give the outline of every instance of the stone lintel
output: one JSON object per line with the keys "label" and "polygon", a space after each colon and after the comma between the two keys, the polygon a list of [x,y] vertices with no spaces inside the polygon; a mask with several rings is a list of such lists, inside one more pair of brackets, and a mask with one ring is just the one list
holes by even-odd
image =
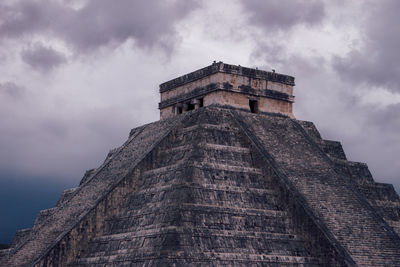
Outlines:
{"label": "stone lintel", "polygon": [[262,70],[244,67],[237,65],[232,65],[221,62],[218,62],[211,65],[179,77],[163,83],[159,85],[160,93],[165,92],[211,75],[219,72],[243,76],[250,78],[257,79],[265,80],[284,84],[292,86],[296,85],[295,84],[295,78],[291,76]]}

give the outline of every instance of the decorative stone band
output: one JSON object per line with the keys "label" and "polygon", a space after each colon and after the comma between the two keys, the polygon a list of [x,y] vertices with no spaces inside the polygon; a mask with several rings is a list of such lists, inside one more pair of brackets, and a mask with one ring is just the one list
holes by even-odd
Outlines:
{"label": "decorative stone band", "polygon": [[277,73],[273,72],[269,72],[261,70],[249,68],[234,65],[226,64],[222,62],[218,62],[206,67],[171,80],[164,83],[160,84],[160,93],[168,91],[175,88],[194,81],[211,75],[219,72],[240,75],[245,76],[250,78],[254,78],[266,80],[285,84],[295,86],[295,81],[294,83],[295,78],[291,76]]}
{"label": "decorative stone band", "polygon": [[237,88],[233,88],[231,84],[227,82],[223,83],[212,83],[204,87],[198,87],[194,89],[188,93],[179,95],[175,97],[165,100],[159,103],[159,110],[169,106],[192,99],[200,97],[212,92],[217,91],[227,91],[232,92],[241,93],[254,96],[271,98],[274,99],[281,100],[293,103],[294,101],[294,97],[282,92],[277,91],[268,89],[261,90],[252,88],[249,86],[242,85]]}

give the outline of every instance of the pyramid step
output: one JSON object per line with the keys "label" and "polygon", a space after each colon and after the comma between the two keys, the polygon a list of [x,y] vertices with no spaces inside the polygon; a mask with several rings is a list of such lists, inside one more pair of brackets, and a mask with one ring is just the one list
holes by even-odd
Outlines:
{"label": "pyramid step", "polygon": [[386,220],[386,221],[393,229],[400,237],[400,221],[398,220]]}
{"label": "pyramid step", "polygon": [[292,233],[289,219],[285,211],[273,210],[235,209],[227,207],[222,207],[193,205],[184,205],[160,206],[155,204],[150,207],[146,205],[147,212],[143,212],[134,210],[129,213],[125,213],[107,221],[107,233],[113,234],[126,232],[130,232],[142,229],[154,227],[154,225],[167,225],[184,226],[190,228],[204,228],[216,230],[227,230],[244,231],[286,233]]}
{"label": "pyramid step", "polygon": [[248,147],[235,146],[225,145],[210,143],[201,143],[200,142],[199,147],[206,149],[211,149],[215,150],[232,152],[241,153],[250,153],[250,148]]}
{"label": "pyramid step", "polygon": [[197,168],[208,169],[223,171],[240,172],[245,173],[249,173],[262,174],[262,170],[259,168],[241,166],[224,164],[212,162],[196,162],[192,165]]}
{"label": "pyramid step", "polygon": [[[203,166],[201,167],[206,166],[206,168],[214,168],[216,165],[215,169],[221,170],[239,170],[242,168],[246,168],[247,171],[253,171],[257,173],[261,174],[261,170],[257,168],[254,168],[252,162],[241,159],[238,155],[238,157],[230,156],[232,157],[218,157],[218,153],[212,153],[208,154],[207,152],[207,157],[203,160],[200,162],[196,162],[195,165],[196,167]],[[248,156],[250,159],[250,155],[245,155]]]}
{"label": "pyramid step", "polygon": [[10,254],[13,252],[13,248],[10,248],[6,249],[0,249],[0,260],[3,258],[5,258]]}
{"label": "pyramid step", "polygon": [[318,258],[306,256],[291,256],[275,254],[262,254],[210,252],[199,253],[182,251],[170,252],[154,252],[150,254],[145,254],[140,257],[131,254],[129,250],[121,250],[118,254],[109,256],[103,256],[82,258],[75,261],[71,266],[96,266],[94,265],[103,266],[110,264],[118,264],[118,266],[142,266],[143,262],[152,262],[152,265],[157,266],[165,266],[167,258],[169,264],[174,263],[174,266],[201,266],[205,264],[210,264],[224,266],[310,266],[321,266],[321,262]]}
{"label": "pyramid step", "polygon": [[223,145],[207,143],[198,144],[199,148],[196,148],[196,151],[201,151],[201,153],[197,153],[196,158],[193,158],[193,153],[194,149],[195,149],[193,145],[180,145],[165,149],[161,149],[157,154],[157,161],[152,161],[152,166],[147,166],[147,168],[154,169],[164,167],[169,165],[182,163],[185,161],[192,160],[201,161],[203,158],[213,162],[217,162],[221,164],[235,165],[240,166],[251,167],[252,160],[249,148]]}
{"label": "pyramid step", "polygon": [[195,142],[198,143],[205,142],[209,142],[217,144],[231,146],[248,147],[249,145],[248,141],[240,135],[240,131],[231,131],[227,128],[215,125],[203,127],[203,125],[197,125],[187,128],[183,128],[178,130],[175,134],[174,142],[181,145]]}
{"label": "pyramid step", "polygon": [[165,149],[162,147],[158,148],[153,156],[157,158],[157,160],[151,159],[145,162],[145,169],[150,170],[158,169],[160,168],[178,164],[182,164],[189,159],[193,152],[193,145],[179,145]]}
{"label": "pyramid step", "polygon": [[53,207],[48,209],[40,210],[36,218],[33,226],[32,229],[36,229],[37,228],[46,221],[46,219],[50,217],[53,213],[57,211],[58,208],[57,207]]}
{"label": "pyramid step", "polygon": [[[162,210],[166,210],[164,211],[175,209],[194,211],[202,211],[206,213],[212,213],[217,212],[223,214],[227,214],[231,216],[236,216],[240,215],[247,216],[245,215],[254,216],[284,217],[283,216],[287,217],[288,215],[286,211],[279,210],[261,209],[254,208],[250,207],[249,208],[245,208],[234,206],[206,205],[208,204],[183,203],[171,203],[162,206]],[[137,210],[127,210],[122,217],[127,216],[142,216],[142,214],[149,214],[147,213],[142,213],[141,210],[148,210],[150,211],[160,207],[159,203],[149,203],[144,206],[143,205],[143,209]]]}
{"label": "pyramid step", "polygon": [[[113,222],[109,223],[108,227],[107,234],[117,234],[135,231],[139,231],[151,229],[155,227],[161,227],[167,225],[173,225],[185,227],[189,229],[195,228],[204,229],[208,231],[214,231],[218,230],[225,231],[243,231],[266,232],[285,234],[292,234],[289,219],[281,218],[283,219],[255,216],[242,217],[231,218],[226,215],[222,215],[218,216],[221,220],[205,218],[208,214],[196,214],[196,216],[192,216],[186,212],[180,215],[189,217],[190,218],[179,220],[175,217],[170,220],[158,219],[154,217],[149,218],[143,217],[133,220],[129,218],[120,219]],[[168,214],[159,214],[165,218],[168,218]]]}
{"label": "pyramid step", "polygon": [[211,124],[205,123],[201,123],[193,125],[192,125],[182,128],[181,127],[178,131],[181,133],[190,132],[195,132],[204,129],[210,130],[214,130],[230,132],[234,132],[235,133],[240,132],[239,128],[235,126],[234,126],[230,123]]}
{"label": "pyramid step", "polygon": [[15,234],[11,243],[11,247],[14,248],[20,243],[24,241],[28,237],[32,230],[32,228],[27,228],[23,229],[17,230]]}
{"label": "pyramid step", "polygon": [[245,172],[245,170],[237,171],[216,170],[210,169],[199,168],[177,164],[169,167],[164,167],[156,171],[146,171],[146,174],[141,175],[142,179],[138,179],[138,187],[144,190],[148,190],[151,188],[159,188],[173,183],[194,182],[200,184],[211,184],[229,186],[234,186],[244,188],[274,188],[277,186],[267,177],[254,172]]}
{"label": "pyramid step", "polygon": [[171,227],[165,227],[145,230],[138,232],[124,233],[99,237],[92,241],[88,253],[89,256],[103,256],[117,254],[122,250],[129,250],[134,254],[140,252],[141,249],[148,251],[152,249],[159,250],[166,247],[170,248],[174,250],[180,247],[191,247],[190,251],[197,252],[209,251],[222,252],[231,251],[253,253],[251,252],[298,256],[307,256],[303,241],[294,235],[263,232],[239,231],[210,231],[207,229],[197,229],[193,230],[185,228]]}
{"label": "pyramid step", "polygon": [[235,237],[239,238],[243,237],[252,238],[261,238],[271,240],[285,240],[302,241],[296,234],[290,233],[262,232],[253,231],[229,230],[218,230],[216,229],[211,231],[207,228],[198,227],[190,229],[189,228],[174,226],[168,226],[166,227],[160,224],[158,225],[153,225],[153,228],[145,229],[139,233],[134,231],[135,232],[127,232],[115,234],[110,234],[101,236],[93,239],[92,243],[98,242],[121,241],[125,241],[130,240],[134,238],[153,236],[157,233],[163,233],[167,231],[179,231],[180,233],[187,234],[190,230],[192,235],[199,236],[208,236],[212,235],[214,236]]}
{"label": "pyramid step", "polygon": [[221,214],[213,215],[218,218],[209,218],[210,213],[203,213],[199,212],[195,213],[188,211],[181,211],[183,212],[169,213],[159,213],[159,217],[149,214],[141,216],[127,217],[123,217],[107,222],[107,234],[115,234],[152,229],[159,227],[163,227],[166,225],[171,225],[183,227],[190,229],[198,228],[199,229],[204,229],[208,231],[241,231],[262,232],[266,232],[284,234],[292,234],[290,219],[285,218],[262,216],[249,216],[241,215],[232,217],[227,214]]}
{"label": "pyramid step", "polygon": [[259,195],[263,194],[267,194],[273,197],[277,196],[276,190],[270,189],[272,186],[268,188],[263,188],[247,186],[246,187],[228,184],[218,183],[199,183],[197,179],[196,182],[186,182],[179,179],[170,181],[170,183],[157,186],[158,187],[152,187],[144,188],[138,191],[131,193],[131,197],[133,195],[152,194],[159,193],[163,191],[167,191],[178,188],[183,187],[187,187],[199,189],[219,191],[223,191],[235,193],[248,193],[259,194]]}
{"label": "pyramid step", "polygon": [[260,175],[259,172],[247,172],[243,170],[226,170],[206,168],[198,168],[194,167],[192,177],[193,175],[193,180],[199,183],[209,183],[216,184],[233,185],[241,187],[246,187],[269,188],[274,188],[277,186],[269,178],[268,176]]}
{"label": "pyramid step", "polygon": [[185,203],[212,204],[216,204],[220,206],[234,206],[243,208],[254,207],[252,208],[278,209],[279,201],[275,196],[270,194],[270,191],[256,190],[242,190],[230,191],[229,189],[207,188],[196,185],[184,184],[178,184],[180,185],[166,186],[162,189],[157,191],[143,190],[132,193],[128,198],[126,207],[128,210],[137,209],[148,203]]}
{"label": "pyramid step", "polygon": [[156,175],[169,172],[178,170],[187,169],[191,167],[205,169],[210,169],[220,171],[227,171],[232,172],[247,173],[262,174],[262,170],[260,168],[248,167],[241,166],[235,165],[222,164],[213,162],[188,162],[184,163],[179,163],[152,169],[143,172],[142,177],[145,178],[149,176]]}

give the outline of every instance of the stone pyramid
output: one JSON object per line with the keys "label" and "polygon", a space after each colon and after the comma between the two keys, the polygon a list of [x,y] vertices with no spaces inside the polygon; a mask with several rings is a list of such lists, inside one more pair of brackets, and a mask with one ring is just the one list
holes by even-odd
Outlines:
{"label": "stone pyramid", "polygon": [[32,228],[17,231],[10,249],[0,251],[0,266],[400,266],[400,200],[392,185],[374,182],[366,164],[348,161],[339,142],[322,139],[313,123],[294,119],[292,112],[294,77],[231,65],[219,62],[161,85],[161,120],[132,130],[128,139],[121,147],[111,150],[103,164],[96,169],[87,171],[78,187],[64,191],[55,207],[40,212]]}

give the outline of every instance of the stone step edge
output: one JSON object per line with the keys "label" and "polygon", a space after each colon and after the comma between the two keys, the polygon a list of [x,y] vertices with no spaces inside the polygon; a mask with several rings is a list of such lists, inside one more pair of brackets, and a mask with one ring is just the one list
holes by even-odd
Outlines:
{"label": "stone step edge", "polygon": [[194,131],[199,129],[214,130],[218,130],[228,132],[232,132],[236,133],[241,131],[240,130],[238,127],[234,126],[231,125],[227,123],[215,124],[199,123],[201,124],[198,124],[182,128],[178,129],[177,133],[184,133]]}
{"label": "stone step edge", "polygon": [[[201,142],[196,145],[197,146],[204,149],[211,150],[223,151],[241,153],[246,154],[250,153],[250,148],[246,147],[238,146],[234,146],[224,145],[213,143],[205,142]],[[180,145],[168,148],[163,150],[162,153],[169,154],[167,153],[172,153],[178,151],[189,151],[193,149],[195,145],[192,144],[188,145]]]}
{"label": "stone step edge", "polygon": [[[207,237],[211,236],[222,237],[230,237],[239,238],[244,237],[254,239],[265,237],[268,237],[268,240],[276,241],[283,240],[287,240],[294,241],[303,242],[298,235],[290,233],[262,232],[231,230],[220,230],[203,228],[189,229],[185,227],[179,226],[167,226],[165,227],[155,228],[143,230],[139,233],[135,232],[128,232],[115,234],[111,234],[105,235],[95,238],[92,242],[106,242],[118,240],[130,240],[134,238],[146,237],[169,233],[169,232],[173,233],[191,235],[197,237]],[[200,229],[208,230],[210,233],[199,232],[195,230]]]}
{"label": "stone step edge", "polygon": [[179,163],[170,165],[145,171],[142,174],[143,177],[145,177],[178,170],[187,169],[193,167],[193,168],[206,169],[225,171],[237,172],[242,173],[247,173],[262,174],[262,170],[259,168],[246,167],[242,166],[238,166],[223,164],[205,162],[201,163],[197,162],[186,161]]}
{"label": "stone step edge", "polygon": [[160,186],[156,188],[154,187],[143,189],[133,192],[128,196],[148,194],[157,193],[163,191],[168,191],[183,188],[188,188],[204,190],[211,191],[220,191],[236,193],[242,193],[249,192],[261,194],[267,194],[275,197],[278,193],[271,189],[266,189],[250,187],[244,187],[227,185],[213,184],[204,184],[184,182],[173,182],[175,183]]}
{"label": "stone step edge", "polygon": [[[187,260],[190,262],[194,262],[198,261],[203,262],[205,257],[208,261],[219,261],[240,262],[247,263],[251,262],[258,263],[278,263],[276,264],[291,263],[299,264],[308,263],[316,264],[320,263],[320,259],[314,257],[308,256],[304,257],[300,256],[293,256],[274,254],[270,255],[266,254],[245,254],[233,253],[211,252],[205,252],[199,253],[204,258],[196,257],[198,255],[192,255],[184,256],[185,252],[176,252],[174,256],[170,254],[163,256],[162,255],[150,257],[144,257],[133,259],[136,262],[141,261],[161,259],[176,260]],[[92,264],[97,263],[97,264],[114,262],[129,262],[133,260],[128,258],[129,256],[123,259],[118,259],[121,255],[112,255],[114,256],[92,257],[84,258],[76,260],[73,264]],[[240,256],[246,256],[241,258]]]}
{"label": "stone step edge", "polygon": [[130,240],[135,238],[159,235],[154,232],[157,231],[164,233],[172,230],[171,229],[178,229],[180,230],[173,233],[184,234],[191,234],[192,236],[201,237],[217,236],[218,237],[239,237],[237,238],[245,237],[254,239],[258,238],[262,238],[270,240],[286,240],[303,242],[300,236],[295,233],[291,233],[291,229],[284,229],[280,232],[269,229],[265,229],[265,231],[235,230],[224,230],[207,227],[200,227],[174,226],[170,226],[164,227],[163,224],[157,224],[153,225],[148,225],[152,227],[142,227],[145,228],[139,231],[143,234],[138,235],[137,231],[133,231],[131,230],[123,232],[117,233],[108,233],[98,237],[94,238],[90,243],[114,241],[119,240]]}
{"label": "stone step edge", "polygon": [[[181,210],[194,211],[201,209],[202,212],[208,212],[206,213],[214,212],[211,210],[217,210],[217,212],[225,214],[236,215],[236,216],[240,215],[247,216],[245,215],[254,216],[259,216],[282,217],[288,217],[288,213],[286,211],[278,210],[265,209],[243,208],[239,208],[223,206],[202,204],[186,203],[181,203],[179,204],[170,204],[160,207],[164,210],[169,208],[173,208]],[[142,213],[139,215],[134,214],[136,210],[130,210],[124,214],[126,217],[139,216],[143,216]],[[146,209],[149,208],[155,208],[159,207],[159,203],[150,203],[153,205],[146,205]],[[147,214],[153,214],[153,212]]]}

